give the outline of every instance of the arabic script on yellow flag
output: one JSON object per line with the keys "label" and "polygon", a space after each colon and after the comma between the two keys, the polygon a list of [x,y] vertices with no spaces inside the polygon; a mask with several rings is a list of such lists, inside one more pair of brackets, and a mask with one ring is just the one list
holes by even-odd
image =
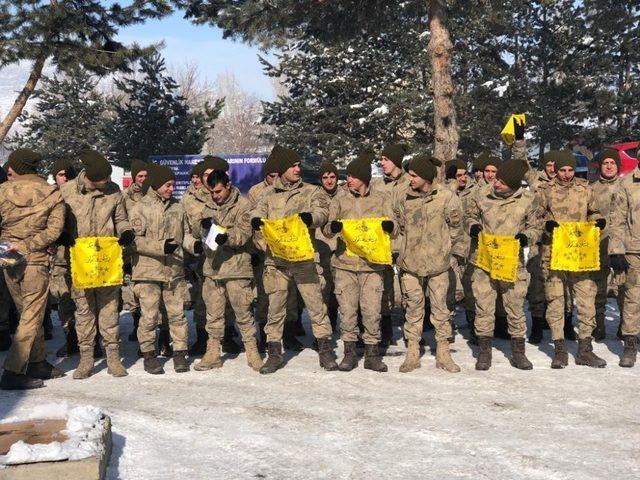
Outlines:
{"label": "arabic script on yellow flag", "polygon": [[272,220],[264,219],[261,228],[261,232],[273,256],[291,262],[297,262],[313,260],[315,254],[309,232],[307,227],[298,215],[293,215],[285,218]]}
{"label": "arabic script on yellow flag", "polygon": [[87,289],[123,285],[123,271],[122,248],[115,237],[85,237],[76,239],[75,245],[70,248],[72,284],[76,289]]}
{"label": "arabic script on yellow flag", "polygon": [[551,257],[551,269],[555,270],[576,272],[595,271],[600,270],[600,257],[599,253],[600,233],[600,229],[596,227],[595,222],[559,222],[559,226],[553,230]]}
{"label": "arabic script on yellow flag", "polygon": [[516,281],[519,256],[520,244],[518,240],[511,236],[505,236],[493,235],[480,232],[478,240],[478,249],[477,253],[476,266],[489,273],[491,279],[513,283]]}
{"label": "arabic script on yellow flag", "polygon": [[381,222],[388,218],[365,218],[363,219],[341,219],[343,225],[342,236],[346,246],[346,254],[349,256],[359,256],[371,263],[388,265],[392,264],[390,235],[382,230]]}
{"label": "arabic script on yellow flag", "polygon": [[513,114],[509,119],[501,132],[502,137],[504,141],[507,145],[512,145],[515,140],[515,122],[517,121],[526,125],[526,114]]}

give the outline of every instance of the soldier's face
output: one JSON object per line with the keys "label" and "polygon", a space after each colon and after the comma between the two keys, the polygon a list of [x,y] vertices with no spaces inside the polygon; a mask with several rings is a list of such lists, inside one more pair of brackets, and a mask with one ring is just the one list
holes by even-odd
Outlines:
{"label": "soldier's face", "polygon": [[547,162],[544,167],[546,175],[549,177],[547,178],[551,178],[555,177],[556,174],[554,166],[554,162]]}
{"label": "soldier's face", "polygon": [[60,186],[68,182],[66,171],[63,170],[56,173],[55,178],[56,185]]}
{"label": "soldier's face", "polygon": [[201,180],[203,182],[201,183],[206,185],[208,176],[214,169],[210,168],[210,169],[205,170],[203,174]]}
{"label": "soldier's face", "polygon": [[286,182],[290,183],[294,183],[301,179],[301,174],[300,161],[291,167],[286,170],[282,175],[282,177]]}
{"label": "soldier's face", "polygon": [[559,179],[563,182],[569,182],[573,179],[575,175],[575,171],[572,167],[568,166],[567,166],[560,168],[557,173]]}
{"label": "soldier's face", "polygon": [[458,169],[456,172],[456,180],[460,188],[464,188],[466,185],[468,181],[467,171],[463,169]]}
{"label": "soldier's face", "polygon": [[349,189],[356,191],[365,186],[365,183],[361,180],[348,174],[347,179],[347,185]]}
{"label": "soldier's face", "polygon": [[615,160],[611,158],[607,158],[602,162],[601,169],[601,174],[604,178],[609,179],[614,178],[618,172],[618,168]]}
{"label": "soldier's face", "polygon": [[495,180],[497,172],[497,168],[495,166],[491,165],[487,165],[484,170],[484,178],[487,183],[492,184]]}
{"label": "soldier's face", "polygon": [[163,199],[168,200],[173,196],[173,194],[175,187],[175,181],[171,180],[162,185],[157,191],[158,193]]}
{"label": "soldier's face", "polygon": [[384,174],[387,175],[391,175],[398,168],[388,157],[384,156],[382,156],[380,161],[380,165],[382,168]]}
{"label": "soldier's face", "polygon": [[226,201],[230,194],[231,188],[231,184],[224,185],[219,183],[212,187],[207,187],[211,194],[213,200],[216,204],[221,205]]}
{"label": "soldier's face", "polygon": [[196,188],[200,188],[202,185],[202,181],[199,175],[192,175],[191,180],[191,184]]}
{"label": "soldier's face", "polygon": [[410,185],[413,190],[420,191],[427,191],[432,183],[422,178],[416,174],[413,170],[409,170],[408,175],[409,175]]}
{"label": "soldier's face", "polygon": [[267,182],[268,185],[272,185],[277,177],[278,177],[278,174],[276,173],[269,173],[265,178]]}
{"label": "soldier's face", "polygon": [[332,172],[328,172],[324,173],[321,180],[322,184],[322,185],[326,191],[332,192],[336,188],[337,184],[337,179],[336,175]]}
{"label": "soldier's face", "polygon": [[474,173],[474,178],[476,181],[477,182],[484,178],[484,172],[480,170],[475,170]]}
{"label": "soldier's face", "polygon": [[493,186],[494,190],[499,193],[508,193],[512,189],[507,185],[501,180],[497,178],[493,184]]}
{"label": "soldier's face", "polygon": [[138,173],[135,177],[134,182],[141,188],[148,175],[146,170],[143,170],[138,172]]}

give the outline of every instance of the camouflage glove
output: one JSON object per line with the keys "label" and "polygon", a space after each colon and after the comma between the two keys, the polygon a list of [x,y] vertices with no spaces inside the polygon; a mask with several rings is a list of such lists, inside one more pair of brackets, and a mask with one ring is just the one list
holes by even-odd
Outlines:
{"label": "camouflage glove", "polygon": [[212,223],[212,218],[206,218],[201,221],[201,226],[203,230],[208,230],[211,228],[213,221]]}
{"label": "camouflage glove", "polygon": [[263,222],[261,218],[255,217],[251,219],[251,225],[253,230],[258,231],[263,224]]}
{"label": "camouflage glove", "polygon": [[528,246],[528,240],[525,234],[520,233],[515,236],[515,240],[516,239],[519,241],[521,248],[524,248]]}
{"label": "camouflage glove", "polygon": [[394,225],[392,221],[388,220],[383,220],[381,223],[382,230],[387,233],[392,233],[393,231]]}
{"label": "camouflage glove", "polygon": [[606,219],[602,218],[600,219],[598,219],[595,221],[596,227],[602,230],[605,228],[606,224]]}
{"label": "camouflage glove", "polygon": [[217,235],[216,236],[214,240],[215,240],[216,244],[221,245],[225,244],[228,240],[228,234],[224,233],[221,233]]}
{"label": "camouflage glove", "polygon": [[176,243],[175,243],[174,239],[169,239],[164,241],[164,253],[168,255],[174,253],[177,249],[180,246]]}
{"label": "camouflage glove", "polygon": [[313,220],[312,214],[308,212],[302,212],[298,214],[300,215],[299,216],[303,222],[308,228],[312,226]]}
{"label": "camouflage glove", "polygon": [[202,241],[198,240],[196,241],[195,241],[193,246],[193,250],[196,255],[198,255],[202,254],[204,250],[203,247]]}
{"label": "camouflage glove", "polygon": [[478,238],[479,234],[482,230],[482,226],[479,224],[475,224],[470,227],[470,236],[473,238]]}
{"label": "camouflage glove", "polygon": [[135,238],[135,233],[131,230],[126,230],[121,234],[119,239],[118,241],[119,245],[126,247],[131,245],[133,242]]}
{"label": "camouflage glove", "polygon": [[559,225],[556,221],[552,220],[549,220],[545,222],[545,230],[549,233],[553,233],[553,230],[558,227],[559,227]]}
{"label": "camouflage glove", "polygon": [[609,257],[609,262],[611,267],[615,273],[621,273],[627,271],[628,267],[628,263],[624,255],[620,254],[616,254]]}
{"label": "camouflage glove", "polygon": [[519,122],[518,120],[514,119],[514,134],[515,140],[524,140],[525,126],[524,122]]}
{"label": "camouflage glove", "polygon": [[343,223],[337,220],[333,220],[330,224],[330,229],[332,233],[336,234],[342,231],[343,227]]}

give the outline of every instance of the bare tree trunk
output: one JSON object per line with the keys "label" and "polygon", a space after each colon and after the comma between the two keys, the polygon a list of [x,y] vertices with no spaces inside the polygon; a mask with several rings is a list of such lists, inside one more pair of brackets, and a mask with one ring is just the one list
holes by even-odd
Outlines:
{"label": "bare tree trunk", "polygon": [[432,68],[432,77],[434,104],[434,115],[435,137],[434,155],[443,162],[452,160],[456,157],[459,139],[454,101],[453,102],[455,90],[453,85],[452,76],[451,54],[453,47],[447,25],[447,17],[446,4],[444,0],[427,0],[427,5],[429,12],[429,20],[430,40],[428,46],[428,51]]}

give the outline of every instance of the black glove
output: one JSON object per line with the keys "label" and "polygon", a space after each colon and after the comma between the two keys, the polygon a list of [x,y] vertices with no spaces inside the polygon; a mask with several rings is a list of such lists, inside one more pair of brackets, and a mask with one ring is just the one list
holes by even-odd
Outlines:
{"label": "black glove", "polygon": [[261,218],[255,217],[251,219],[251,225],[253,230],[258,231],[263,224],[263,222]]}
{"label": "black glove", "polygon": [[621,254],[617,254],[609,256],[609,262],[611,267],[615,273],[621,273],[627,270],[628,266],[628,263],[625,256]]}
{"label": "black glove", "polygon": [[176,251],[179,246],[173,239],[169,239],[164,241],[164,253],[168,255],[169,254],[171,254]]}
{"label": "black glove", "polygon": [[524,234],[520,233],[515,236],[515,240],[516,239],[519,241],[521,248],[527,247],[528,245],[528,240],[526,236]]}
{"label": "black glove", "polygon": [[545,222],[545,230],[549,233],[553,233],[553,230],[559,226],[558,222],[557,222],[553,220],[549,220]]}
{"label": "black glove", "polygon": [[59,245],[66,247],[71,247],[75,245],[75,240],[67,231],[63,231],[57,240],[56,239],[56,244]]}
{"label": "black glove", "polygon": [[392,233],[393,231],[394,225],[392,221],[388,220],[383,220],[381,223],[382,230],[387,233]]}
{"label": "black glove", "polygon": [[303,222],[308,228],[312,226],[313,220],[311,213],[307,212],[301,212],[303,213],[299,213],[299,216]]}
{"label": "black glove", "polygon": [[461,267],[466,265],[466,258],[462,256],[454,254],[454,257],[457,262],[458,266],[462,266]]}
{"label": "black glove", "polygon": [[595,226],[601,230],[602,230],[605,228],[606,224],[606,219],[602,218],[595,221]]}
{"label": "black glove", "polygon": [[342,231],[343,227],[343,223],[337,220],[333,220],[330,224],[330,229],[332,233],[336,234]]}
{"label": "black glove", "polygon": [[257,267],[260,263],[260,256],[257,254],[251,254],[251,263],[252,267]]}
{"label": "black glove", "polygon": [[203,253],[203,251],[204,251],[202,242],[200,240],[196,240],[194,243],[193,248],[194,253],[197,255],[199,255]]}
{"label": "black glove", "polygon": [[118,242],[120,245],[125,247],[130,246],[133,242],[135,238],[135,233],[131,230],[126,230],[121,234],[119,239]]}
{"label": "black glove", "polygon": [[204,230],[208,230],[211,228],[212,224],[212,219],[210,218],[204,218],[201,222],[201,226]]}
{"label": "black glove", "polygon": [[228,234],[224,233],[217,234],[214,240],[218,245],[222,245],[226,243],[228,239]]}
{"label": "black glove", "polygon": [[524,122],[519,122],[518,120],[514,119],[514,132],[515,140],[524,140],[525,126]]}
{"label": "black glove", "polygon": [[475,224],[470,227],[470,236],[473,238],[478,238],[479,234],[482,230],[482,226],[479,224]]}
{"label": "black glove", "polygon": [[132,273],[132,264],[130,263],[125,263],[123,266],[123,273],[126,275],[131,275]]}

